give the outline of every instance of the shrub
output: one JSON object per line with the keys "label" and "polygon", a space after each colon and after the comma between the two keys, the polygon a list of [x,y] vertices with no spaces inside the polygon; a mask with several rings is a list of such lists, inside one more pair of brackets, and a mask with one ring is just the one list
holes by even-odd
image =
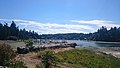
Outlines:
{"label": "shrub", "polygon": [[21,61],[15,61],[10,64],[10,68],[27,68],[27,66]]}
{"label": "shrub", "polygon": [[37,64],[35,68],[44,68],[44,65],[42,63],[38,63],[40,64]]}
{"label": "shrub", "polygon": [[25,41],[27,48],[29,46],[33,46],[33,44],[32,40],[27,40]]}
{"label": "shrub", "polygon": [[56,56],[55,56],[53,51],[47,50],[49,51],[41,51],[38,56],[40,59],[41,57],[42,63],[44,66],[44,68],[51,68],[52,65],[54,65],[55,67],[56,63]]}
{"label": "shrub", "polygon": [[10,60],[14,58],[16,55],[16,54],[13,50],[10,45],[4,44],[0,44],[0,65],[7,66],[5,65],[9,65]]}

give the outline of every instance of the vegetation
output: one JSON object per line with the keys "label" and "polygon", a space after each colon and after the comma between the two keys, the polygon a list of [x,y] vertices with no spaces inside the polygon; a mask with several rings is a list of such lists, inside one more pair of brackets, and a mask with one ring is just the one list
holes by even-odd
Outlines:
{"label": "vegetation", "polygon": [[[88,50],[82,49],[73,49],[73,50],[62,52],[56,53],[56,54],[52,51],[40,51],[38,55],[38,56],[42,61],[43,62],[37,65],[36,64],[36,68],[50,68],[56,66],[56,63],[58,64],[57,66],[64,66],[70,68],[116,68],[120,67],[120,59],[118,59],[110,55],[97,54],[94,52]],[[24,29],[19,29],[16,25],[14,21],[13,20],[11,24],[9,27],[7,23],[3,24],[0,23],[0,40],[24,40],[32,38],[50,39],[62,39],[74,40],[78,39],[83,40],[90,40],[101,41],[120,42],[120,27],[118,28],[114,27],[109,30],[108,31],[106,27],[99,28],[97,32],[87,34],[79,33],[61,34],[55,34],[41,35],[39,36],[36,32],[32,31],[27,31]],[[9,64],[11,68],[26,68],[25,64],[21,61],[10,62],[14,57],[15,59],[16,54],[10,46],[6,44],[0,44],[0,66],[9,66]],[[24,42],[26,43],[26,46],[32,46],[33,44],[32,40],[28,40]]]}
{"label": "vegetation", "polygon": [[33,46],[33,43],[32,39],[27,40],[25,42],[26,46]]}
{"label": "vegetation", "polygon": [[27,68],[23,62],[21,61],[15,61],[10,64],[10,68]]}
{"label": "vegetation", "polygon": [[8,66],[10,62],[10,60],[14,58],[16,55],[16,54],[10,46],[6,44],[0,44],[0,65],[6,66],[7,65]]}
{"label": "vegetation", "polygon": [[91,40],[100,41],[115,42],[120,42],[120,26],[119,28],[115,27],[111,27],[111,29],[109,30],[105,27],[102,26],[101,28],[97,30],[97,32],[87,34],[81,33],[75,33],[61,34],[47,34],[39,35],[35,32],[30,30],[31,31],[27,31],[24,29],[19,29],[18,26],[17,27],[15,23],[13,20],[11,24],[9,27],[7,23],[3,24],[0,23],[0,40],[7,40],[5,39],[14,40],[20,39],[23,40],[33,38],[48,39],[60,39],[64,40],[62,39],[69,40]]}
{"label": "vegetation", "polygon": [[120,26],[119,28],[115,27],[110,29],[111,30],[107,30],[107,28],[105,27],[101,27],[103,28],[98,29],[98,31],[92,34],[91,37],[92,38],[88,38],[96,41],[101,41],[114,42],[120,42]]}
{"label": "vegetation", "polygon": [[61,39],[64,40],[62,39],[69,40],[89,40],[100,41],[113,42],[120,42],[120,26],[119,28],[115,27],[113,27],[109,30],[107,30],[107,28],[102,26],[101,28],[97,30],[97,32],[87,34],[81,33],[75,33],[61,34],[45,34],[47,35],[44,34],[39,36],[40,38],[47,39]]}
{"label": "vegetation", "polygon": [[59,59],[58,63],[59,61],[62,65],[64,63],[68,64],[68,67],[73,68],[116,68],[120,67],[120,60],[110,55],[105,55],[97,54],[94,52],[87,50],[83,49],[79,50],[81,49],[73,49],[73,50],[62,52],[57,53],[56,55]]}
{"label": "vegetation", "polygon": [[[101,53],[102,54],[97,54],[94,52],[89,50],[83,49],[73,49],[71,50],[62,52],[54,53],[53,51],[49,50],[45,50],[38,52],[38,56],[42,62],[36,65],[36,68],[62,68],[62,67],[69,68],[116,68],[120,67],[120,59],[114,57],[110,55],[106,55]],[[0,46],[0,65],[5,66],[9,66],[10,64],[10,68],[27,68],[25,64],[21,61],[14,61],[10,62],[10,60],[14,58],[16,54],[11,49],[8,45],[3,44],[3,45]]]}
{"label": "vegetation", "polygon": [[78,40],[78,39],[82,40],[87,36],[85,34],[81,33],[70,33],[66,34],[45,34],[38,36],[42,39],[60,39],[65,40],[63,39],[68,40]]}
{"label": "vegetation", "polygon": [[38,63],[40,64],[37,64],[35,68],[45,68],[45,67],[42,63]]}
{"label": "vegetation", "polygon": [[[56,65],[56,61],[55,63],[56,58],[53,51],[47,50],[49,51],[43,51],[39,52],[38,57],[41,58],[42,62],[41,66],[44,66],[44,68],[51,68],[51,67]],[[35,66],[38,68],[40,68],[40,65]]]}
{"label": "vegetation", "polygon": [[[110,55],[100,54],[96,54],[95,52],[84,49],[75,49],[67,51],[56,53],[54,55],[54,53],[50,51],[40,52],[38,56],[42,59],[42,63],[41,63],[37,65],[36,64],[36,68],[52,68],[50,67],[61,68],[63,67],[68,68],[116,68],[120,67],[120,59],[114,57]],[[54,63],[58,63],[57,64],[53,67],[53,62]]]}
{"label": "vegetation", "polygon": [[31,31],[27,31],[24,29],[19,29],[18,26],[17,27],[15,23],[13,20],[11,24],[9,27],[7,23],[3,24],[0,23],[0,40],[6,40],[7,39],[12,40],[23,39],[21,40],[32,38],[38,38],[38,34],[36,32],[29,30]]}

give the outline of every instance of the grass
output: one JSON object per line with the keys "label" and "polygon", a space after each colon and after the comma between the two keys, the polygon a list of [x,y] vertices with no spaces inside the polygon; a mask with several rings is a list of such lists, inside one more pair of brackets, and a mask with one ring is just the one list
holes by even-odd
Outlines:
{"label": "grass", "polygon": [[119,68],[120,66],[120,59],[118,59],[110,55],[105,55],[97,54],[94,52],[84,49],[74,49],[72,50],[66,51],[57,53],[56,55],[58,59],[57,62],[59,62],[59,64],[63,65],[64,62],[68,68]]}

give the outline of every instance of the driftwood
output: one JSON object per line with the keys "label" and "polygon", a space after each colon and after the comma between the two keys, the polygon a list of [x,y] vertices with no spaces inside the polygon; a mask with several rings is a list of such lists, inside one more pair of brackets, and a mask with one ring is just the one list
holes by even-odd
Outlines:
{"label": "driftwood", "polygon": [[51,46],[42,46],[44,47],[38,46],[34,46],[22,47],[17,47],[17,53],[21,54],[25,54],[30,52],[34,52],[38,51],[42,49],[55,49],[64,48],[73,47],[74,48],[78,45],[75,43],[72,43],[68,44],[61,45]]}

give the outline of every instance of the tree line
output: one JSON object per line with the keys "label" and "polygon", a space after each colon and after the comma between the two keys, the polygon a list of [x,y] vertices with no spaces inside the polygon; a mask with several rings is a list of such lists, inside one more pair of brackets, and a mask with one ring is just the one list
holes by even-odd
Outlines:
{"label": "tree line", "polygon": [[13,20],[11,24],[9,27],[7,23],[4,24],[0,23],[0,40],[4,40],[11,39],[15,40],[19,39],[23,40],[31,38],[38,38],[38,34],[35,32],[30,30],[28,31],[25,29],[19,29],[18,25],[17,27],[14,21]]}
{"label": "tree line", "polygon": [[61,34],[44,34],[39,36],[40,38],[45,39],[55,39],[68,40],[87,40],[100,41],[113,42],[120,42],[120,26],[119,28],[115,27],[111,27],[109,30],[104,26],[103,26],[95,32],[93,33],[83,34],[85,33],[75,33]]}
{"label": "tree line", "polygon": [[97,30],[97,32],[90,34],[88,35],[91,35],[87,38],[90,40],[100,41],[113,42],[120,42],[120,26],[119,28],[115,27],[111,27],[109,31],[106,27],[104,27],[102,26],[101,28]]}
{"label": "tree line", "polygon": [[18,25],[17,27],[14,21],[12,21],[9,27],[7,23],[4,24],[0,23],[0,40],[14,39],[18,39],[19,41],[19,39],[23,40],[31,38],[47,39],[54,39],[69,40],[89,40],[100,41],[115,42],[120,42],[120,27],[116,28],[118,27],[112,27],[108,30],[105,26],[103,26],[95,32],[93,33],[83,34],[85,33],[75,33],[59,34],[49,34],[37,35],[39,34],[35,32],[30,30],[28,31],[25,29],[19,29]]}

